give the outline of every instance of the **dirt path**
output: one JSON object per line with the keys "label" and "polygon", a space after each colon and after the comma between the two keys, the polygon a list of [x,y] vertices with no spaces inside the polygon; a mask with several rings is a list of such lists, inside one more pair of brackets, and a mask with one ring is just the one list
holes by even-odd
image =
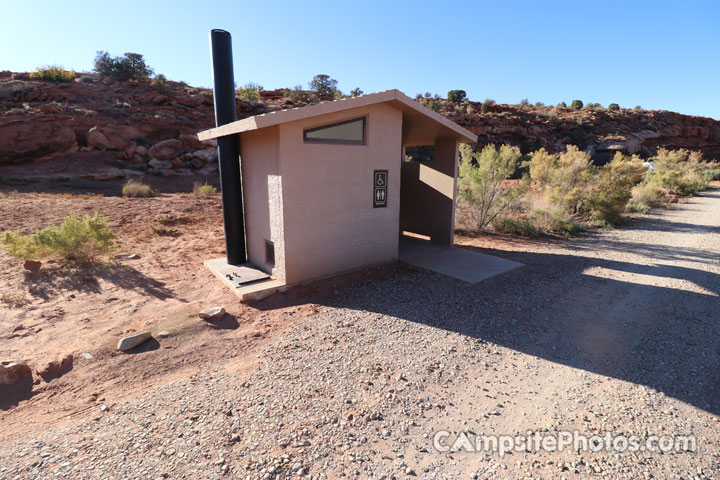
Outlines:
{"label": "dirt path", "polygon": [[[637,218],[624,228],[559,242],[534,241],[492,236],[457,239],[464,245],[524,263],[524,267],[473,285],[400,265],[376,270],[351,285],[327,283],[323,291],[257,304],[242,311],[243,324],[261,326],[272,313],[276,328],[253,346],[252,354],[218,355],[195,361],[166,382],[135,398],[110,400],[104,413],[98,404],[62,424],[13,440],[6,434],[0,448],[0,478],[50,477],[81,478],[283,478],[304,475],[314,478],[653,478],[718,478],[720,458],[720,189],[713,189],[683,204]],[[522,449],[500,457],[496,452],[438,452],[432,438],[446,430],[443,446],[464,431],[473,442],[479,435],[524,435],[531,431],[556,438],[570,431],[586,436],[635,436],[687,435],[696,439],[695,452],[603,451]],[[240,329],[220,332],[225,346],[242,334]],[[200,349],[212,348],[215,332],[207,331]],[[14,408],[0,419],[17,427]],[[191,282],[199,290],[210,285],[203,276]],[[136,356],[138,369],[156,352]]]}

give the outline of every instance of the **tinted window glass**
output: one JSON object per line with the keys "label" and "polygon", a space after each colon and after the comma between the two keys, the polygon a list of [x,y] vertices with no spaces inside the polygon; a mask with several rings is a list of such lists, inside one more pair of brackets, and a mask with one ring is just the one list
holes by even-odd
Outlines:
{"label": "tinted window glass", "polygon": [[342,122],[326,126],[304,130],[304,140],[307,142],[347,143],[364,143],[365,138],[365,117],[344,122]]}

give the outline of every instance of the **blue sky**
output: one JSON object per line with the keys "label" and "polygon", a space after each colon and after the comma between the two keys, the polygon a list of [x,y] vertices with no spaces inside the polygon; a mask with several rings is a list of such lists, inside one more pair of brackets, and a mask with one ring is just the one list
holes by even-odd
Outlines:
{"label": "blue sky", "polygon": [[258,82],[268,89],[304,85],[317,73],[326,73],[337,79],[344,92],[359,86],[366,93],[395,87],[410,95],[428,91],[445,95],[449,89],[465,89],[472,100],[493,99],[501,103],[517,103],[524,98],[549,104],[580,99],[586,102],[679,111],[683,113],[720,118],[720,2],[714,1],[483,1],[359,1],[347,2],[154,0],[92,1],[2,1],[0,70],[29,71],[40,65],[57,64],[76,70],[91,70],[96,50],[105,50],[116,56],[128,52],[143,53],[149,65],[172,80],[183,80],[194,86],[211,86],[208,33],[211,28],[224,28],[233,34],[236,83]]}

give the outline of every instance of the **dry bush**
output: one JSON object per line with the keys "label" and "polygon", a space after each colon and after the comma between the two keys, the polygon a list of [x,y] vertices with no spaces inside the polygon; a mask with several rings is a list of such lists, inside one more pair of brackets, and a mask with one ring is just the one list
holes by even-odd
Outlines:
{"label": "dry bush", "polygon": [[531,178],[546,197],[549,203],[563,209],[570,215],[576,214],[581,208],[584,191],[587,187],[592,177],[592,168],[590,155],[569,144],[564,152],[558,155],[548,153],[543,149],[533,153],[528,165]]}
{"label": "dry bush", "polygon": [[135,198],[145,198],[155,196],[156,192],[148,185],[144,183],[130,178],[122,188],[122,194],[124,197]]}
{"label": "dry bush", "polygon": [[217,194],[217,189],[213,186],[206,183],[194,182],[193,190],[193,194],[197,196],[211,196]]}
{"label": "dry bush", "polygon": [[459,196],[467,207],[466,214],[478,230],[482,230],[504,211],[513,205],[523,191],[523,185],[515,186],[506,185],[506,180],[515,173],[522,155],[518,148],[504,145],[498,148],[492,144],[487,146],[480,152],[473,152],[471,146],[463,145],[461,149],[461,159],[459,168],[458,189]]}
{"label": "dry bush", "polygon": [[659,206],[665,203],[666,195],[666,191],[657,185],[644,183],[635,186],[632,190],[632,195],[627,205],[627,210],[631,212],[648,213],[651,208]]}

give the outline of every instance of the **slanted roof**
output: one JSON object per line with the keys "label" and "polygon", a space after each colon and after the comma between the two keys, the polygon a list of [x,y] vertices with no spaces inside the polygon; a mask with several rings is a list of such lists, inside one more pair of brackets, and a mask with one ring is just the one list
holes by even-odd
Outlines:
{"label": "slanted roof", "polygon": [[383,103],[387,103],[403,112],[403,143],[408,146],[433,144],[435,140],[454,139],[462,143],[473,143],[477,141],[476,135],[440,114],[424,106],[398,90],[393,89],[381,92],[363,95],[356,97],[310,105],[302,107],[272,112],[243,119],[198,133],[198,139],[205,140],[270,127],[283,123],[306,119],[360,107]]}

